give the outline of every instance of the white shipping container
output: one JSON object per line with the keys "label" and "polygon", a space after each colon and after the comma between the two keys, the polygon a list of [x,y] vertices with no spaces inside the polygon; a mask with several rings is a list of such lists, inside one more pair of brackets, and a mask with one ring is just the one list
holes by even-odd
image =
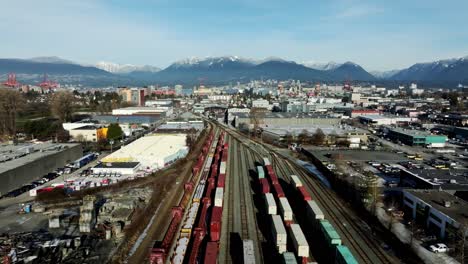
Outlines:
{"label": "white shipping container", "polygon": [[287,245],[285,244],[281,244],[283,245],[277,245],[277,249],[280,255],[281,254],[285,252],[287,252]]}
{"label": "white shipping container", "polygon": [[223,200],[224,188],[222,188],[218,187],[217,189],[216,187],[215,198],[215,206],[220,207],[224,206],[223,205]]}
{"label": "white shipping container", "polygon": [[220,167],[219,172],[221,174],[226,174],[226,161],[225,163],[224,161],[220,163]]}
{"label": "white shipping container", "polygon": [[321,220],[325,219],[324,215],[320,208],[315,201],[311,200],[309,201],[307,201],[307,214],[309,218],[310,219],[314,219]]}
{"label": "white shipping container", "polygon": [[252,240],[243,240],[243,263],[246,264],[255,264],[254,245]]}
{"label": "white shipping container", "polygon": [[265,193],[265,197],[266,207],[267,213],[271,215],[276,215],[277,213],[277,206],[274,198],[272,193]]}
{"label": "white shipping container", "polygon": [[291,224],[290,226],[291,234],[293,245],[296,250],[296,252],[299,257],[309,257],[309,246],[303,233],[299,225],[297,224]]}
{"label": "white shipping container", "polygon": [[288,201],[286,197],[280,197],[279,200],[280,201],[279,208],[284,221],[289,221],[293,220],[293,215],[292,210]]}
{"label": "white shipping container", "polygon": [[265,166],[270,165],[271,165],[271,164],[268,158],[264,157],[263,159],[264,163]]}
{"label": "white shipping container", "polygon": [[292,181],[292,185],[293,183],[295,187],[299,187],[303,186],[303,185],[298,176],[294,175],[291,175]]}
{"label": "white shipping container", "polygon": [[272,227],[273,239],[274,241],[276,246],[278,247],[282,245],[286,245],[287,243],[287,234],[282,220],[280,216],[278,215],[272,215]]}

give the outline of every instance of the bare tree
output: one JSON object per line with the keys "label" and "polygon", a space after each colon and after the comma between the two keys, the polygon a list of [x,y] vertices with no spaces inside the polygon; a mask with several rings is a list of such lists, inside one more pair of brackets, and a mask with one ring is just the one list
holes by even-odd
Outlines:
{"label": "bare tree", "polygon": [[262,123],[263,125],[263,121],[265,114],[264,109],[260,108],[251,108],[250,115],[250,122],[253,126],[253,130],[256,135],[257,133],[259,128]]}
{"label": "bare tree", "polygon": [[317,128],[317,129],[313,135],[312,135],[311,139],[311,143],[314,145],[323,145],[325,141],[326,136],[325,135],[323,131],[319,128]]}
{"label": "bare tree", "polygon": [[17,129],[16,124],[16,120],[19,111],[23,108],[24,104],[24,99],[18,91],[6,89],[0,89],[0,134],[7,138],[11,138],[16,141],[16,131]]}
{"label": "bare tree", "polygon": [[70,121],[72,120],[72,116],[74,111],[75,99],[74,95],[71,92],[67,91],[61,91],[54,94],[50,103],[50,106],[52,114],[58,118],[61,122],[65,122]]}
{"label": "bare tree", "polygon": [[308,143],[309,139],[310,139],[310,135],[308,131],[305,129],[304,128],[298,136],[298,141],[302,144],[304,144]]}

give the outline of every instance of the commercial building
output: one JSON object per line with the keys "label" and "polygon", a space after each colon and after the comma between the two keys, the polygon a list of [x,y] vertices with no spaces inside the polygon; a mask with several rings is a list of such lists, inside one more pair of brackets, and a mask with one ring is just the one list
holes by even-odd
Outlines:
{"label": "commercial building", "polygon": [[399,128],[389,128],[387,135],[390,139],[403,143],[407,145],[416,146],[439,147],[444,147],[448,137],[441,135],[434,135],[430,133],[424,131],[403,129]]}
{"label": "commercial building", "polygon": [[433,189],[456,190],[468,190],[468,170],[463,170],[459,169],[455,170],[426,169],[411,170],[402,169],[400,175],[400,183],[401,187],[408,187],[418,189]]}
{"label": "commercial building", "polygon": [[115,109],[112,112],[113,115],[149,115],[154,114],[158,115],[165,114],[165,116],[173,115],[173,111],[172,107],[166,106],[161,106],[159,107],[130,107]]}
{"label": "commercial building", "polygon": [[380,115],[359,115],[358,117],[361,123],[378,126],[385,125],[390,125],[402,123],[408,123],[417,120],[417,118],[403,117],[398,116]]}
{"label": "commercial building", "polygon": [[89,126],[85,126],[69,130],[70,137],[77,141],[94,142],[107,138],[107,128],[94,125],[87,125]]}
{"label": "commercial building", "polygon": [[141,163],[141,169],[153,171],[164,167],[187,155],[188,151],[186,144],[186,134],[155,134],[153,135],[145,136],[125,146],[111,154],[102,160],[104,163],[137,162]]}
{"label": "commercial building", "polygon": [[[263,128],[270,127],[270,128],[275,127],[287,128],[294,127],[301,127],[313,125],[339,125],[341,122],[341,118],[333,117],[328,115],[310,114],[281,113],[275,113],[265,112],[258,117],[259,126]],[[250,128],[253,124],[251,124],[252,120],[249,113],[235,113],[235,126],[238,127],[244,124]]]}
{"label": "commercial building", "polygon": [[468,206],[467,202],[445,191],[433,190],[403,190],[403,204],[404,210],[408,216],[417,222],[426,226],[429,231],[441,238],[456,238],[460,223],[464,223],[468,219],[466,212]]}
{"label": "commercial building", "polygon": [[145,96],[147,93],[146,89],[140,88],[130,88],[124,87],[126,88],[119,88],[118,93],[124,99],[122,100],[126,102],[135,104],[139,106],[144,106],[145,104]]}
{"label": "commercial building", "polygon": [[64,167],[66,164],[83,156],[83,152],[81,144],[63,144],[42,143],[38,144],[24,144],[14,145],[0,144],[0,195],[3,195],[24,185],[41,178],[45,175],[60,167]]}
{"label": "commercial building", "polygon": [[264,99],[256,99],[258,100],[253,100],[252,103],[252,108],[262,108],[271,109],[269,101]]}
{"label": "commercial building", "polygon": [[134,175],[140,167],[140,163],[138,162],[118,162],[114,163],[110,162],[104,162],[106,163],[101,163],[92,168],[92,172],[95,174],[121,175]]}

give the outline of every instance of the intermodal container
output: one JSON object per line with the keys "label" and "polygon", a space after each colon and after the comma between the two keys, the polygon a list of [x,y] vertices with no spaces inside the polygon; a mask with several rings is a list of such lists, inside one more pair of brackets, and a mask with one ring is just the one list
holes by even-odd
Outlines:
{"label": "intermodal container", "polygon": [[291,239],[294,247],[298,256],[301,257],[308,257],[309,255],[309,246],[307,241],[299,225],[297,224],[292,224],[290,225],[291,235]]}
{"label": "intermodal container", "polygon": [[285,228],[282,220],[280,216],[278,215],[272,215],[272,234],[273,240],[280,254],[286,251],[287,237],[286,229]]}
{"label": "intermodal container", "polygon": [[255,264],[255,260],[254,247],[253,240],[243,240],[243,263],[246,264]]}
{"label": "intermodal container", "polygon": [[221,187],[223,188],[225,187],[225,183],[226,175],[224,174],[219,174],[217,183],[217,187]]}
{"label": "intermodal container", "polygon": [[221,225],[222,214],[223,208],[221,207],[213,207],[210,225],[210,237],[211,241],[219,241],[220,237]]}
{"label": "intermodal container", "polygon": [[307,215],[309,219],[310,220],[321,220],[325,219],[324,215],[322,211],[315,201],[311,200],[312,201],[307,201],[307,207],[306,205]]}
{"label": "intermodal container", "polygon": [[218,174],[218,166],[215,162],[215,164],[212,164],[211,167],[210,177],[216,177]]}
{"label": "intermodal container", "polygon": [[292,182],[290,183],[292,184],[296,187],[300,187],[303,186],[303,185],[298,176],[294,175],[291,175]]}
{"label": "intermodal container", "polygon": [[270,186],[268,180],[269,179],[263,178],[261,179],[259,179],[260,189],[261,189],[261,193],[269,193],[270,191]]}
{"label": "intermodal container", "polygon": [[338,245],[340,246],[337,246],[335,261],[335,264],[358,264],[357,260],[355,258],[350,251],[349,248],[343,245]]}
{"label": "intermodal container", "polygon": [[271,164],[268,158],[264,157],[263,160],[263,164],[266,166],[271,165]]}
{"label": "intermodal container", "polygon": [[341,245],[342,242],[340,237],[336,231],[328,220],[320,220],[320,226],[323,233],[324,234],[328,244],[331,245]]}
{"label": "intermodal container", "polygon": [[273,183],[272,185],[274,192],[276,196],[276,197],[280,198],[281,197],[285,197],[284,193],[280,185],[278,184],[280,183]]}
{"label": "intermodal container", "polygon": [[258,178],[260,179],[265,178],[265,175],[264,170],[262,166],[257,166],[257,170]]}
{"label": "intermodal container", "polygon": [[217,263],[218,247],[218,243],[216,242],[208,242],[206,248],[204,259],[204,264],[215,264]]}
{"label": "intermodal container", "polygon": [[275,200],[273,196],[273,194],[269,193],[265,193],[265,201],[267,214],[274,215],[278,214],[277,213],[277,206]]}
{"label": "intermodal container", "polygon": [[215,197],[214,206],[221,207],[223,207],[224,188],[220,187],[217,187],[215,193]]}
{"label": "intermodal container", "polygon": [[226,174],[226,163],[227,162],[223,161],[220,163],[219,174]]}
{"label": "intermodal container", "polygon": [[295,256],[294,253],[290,252],[285,252],[282,254],[283,258],[283,264],[298,264]]}
{"label": "intermodal container", "polygon": [[297,189],[298,190],[302,200],[307,201],[313,200],[312,199],[312,198],[308,192],[305,188],[304,186],[301,186],[297,187]]}
{"label": "intermodal container", "polygon": [[289,203],[286,197],[280,197],[279,200],[279,206],[280,212],[282,216],[284,221],[289,221],[293,220],[293,213]]}

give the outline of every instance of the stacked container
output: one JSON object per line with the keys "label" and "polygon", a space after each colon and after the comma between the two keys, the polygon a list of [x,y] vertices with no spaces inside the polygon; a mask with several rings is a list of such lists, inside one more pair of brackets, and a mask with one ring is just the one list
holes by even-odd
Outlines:
{"label": "stacked container", "polygon": [[289,222],[293,220],[293,215],[292,210],[288,201],[286,197],[280,197],[279,200],[279,206],[280,212],[282,217],[285,222]]}
{"label": "stacked container", "polygon": [[223,200],[224,192],[224,188],[222,188],[218,187],[217,189],[216,187],[215,197],[214,206],[217,207],[223,207]]}
{"label": "stacked container", "polygon": [[273,240],[277,249],[280,254],[286,251],[287,239],[287,234],[281,218],[279,215],[272,215],[272,234]]}
{"label": "stacked container", "polygon": [[309,246],[307,241],[299,225],[297,224],[292,224],[290,225],[291,235],[291,239],[294,247],[298,256],[301,257],[309,257]]}
{"label": "stacked container", "polygon": [[270,193],[266,193],[265,196],[265,201],[267,214],[272,215],[276,215],[277,213],[277,206],[274,198],[272,194]]}

